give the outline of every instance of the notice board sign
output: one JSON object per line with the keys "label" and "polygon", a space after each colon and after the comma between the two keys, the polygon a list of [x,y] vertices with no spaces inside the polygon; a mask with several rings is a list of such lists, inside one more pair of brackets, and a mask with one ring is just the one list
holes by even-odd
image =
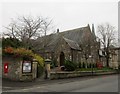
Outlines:
{"label": "notice board sign", "polygon": [[22,68],[22,72],[24,73],[28,73],[32,72],[32,65],[31,61],[23,61]]}

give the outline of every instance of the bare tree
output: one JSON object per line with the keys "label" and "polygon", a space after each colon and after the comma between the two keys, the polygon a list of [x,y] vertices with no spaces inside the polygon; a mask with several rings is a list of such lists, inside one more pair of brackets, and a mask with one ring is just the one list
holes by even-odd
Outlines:
{"label": "bare tree", "polygon": [[97,28],[98,30],[99,35],[98,33],[99,36],[98,37],[100,40],[104,49],[105,54],[106,62],[107,67],[109,67],[110,51],[110,46],[114,44],[115,36],[114,34],[116,33],[115,29],[116,28],[108,23],[99,25],[98,26]]}
{"label": "bare tree", "polygon": [[9,25],[8,27],[4,27],[7,29],[7,32],[3,34],[8,36],[10,37],[20,39],[24,44],[26,48],[29,48],[30,44],[30,40],[33,39],[37,39],[37,38],[42,36],[46,36],[47,32],[50,28],[52,21],[53,20],[50,20],[47,18],[40,17],[34,18],[30,16],[28,17],[23,16],[16,19],[17,20],[12,20],[12,21]]}
{"label": "bare tree", "polygon": [[85,59],[86,65],[86,69],[87,67],[89,56],[90,56],[92,52],[92,48],[93,42],[94,42],[92,38],[93,38],[92,35],[92,33],[90,32],[85,32],[84,39],[85,40],[81,43],[82,53]]}

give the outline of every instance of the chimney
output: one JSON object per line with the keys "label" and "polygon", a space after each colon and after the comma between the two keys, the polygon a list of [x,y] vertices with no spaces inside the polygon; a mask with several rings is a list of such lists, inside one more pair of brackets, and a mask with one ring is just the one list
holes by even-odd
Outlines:
{"label": "chimney", "polygon": [[92,24],[92,32],[95,36],[94,24]]}
{"label": "chimney", "polygon": [[59,33],[59,27],[57,30],[57,33]]}

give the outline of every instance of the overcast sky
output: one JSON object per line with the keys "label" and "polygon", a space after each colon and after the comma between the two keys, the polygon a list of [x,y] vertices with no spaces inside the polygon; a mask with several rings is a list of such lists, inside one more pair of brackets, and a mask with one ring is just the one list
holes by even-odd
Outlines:
{"label": "overcast sky", "polygon": [[61,31],[70,30],[68,29],[73,29],[85,26],[87,26],[87,24],[94,24],[96,29],[98,24],[105,23],[107,22],[116,27],[117,30],[118,26],[118,4],[115,0],[115,2],[68,2],[70,1],[64,2],[57,2],[53,1],[55,2],[15,2],[6,2],[2,3],[2,26],[6,26],[11,22],[11,18],[16,18],[19,16],[27,15],[38,16],[48,17],[52,19],[53,19],[54,26],[55,24],[57,29],[58,27],[60,30]]}

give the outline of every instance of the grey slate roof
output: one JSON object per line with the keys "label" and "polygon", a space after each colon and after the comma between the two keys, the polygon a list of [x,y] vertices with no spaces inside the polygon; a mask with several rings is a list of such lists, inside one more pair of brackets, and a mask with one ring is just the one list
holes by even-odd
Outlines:
{"label": "grey slate roof", "polygon": [[80,48],[78,44],[79,43],[75,43],[77,42],[71,40],[64,37],[63,38],[68,44],[71,48],[76,50],[80,50]]}
{"label": "grey slate roof", "polygon": [[[91,32],[89,25],[85,27],[84,27],[71,30],[69,30],[62,32],[57,33],[48,35],[45,37],[41,37],[37,39],[36,43],[38,44],[37,48],[40,50],[41,50],[45,47],[46,50],[50,51],[54,51],[54,49],[59,45],[59,41],[62,40],[60,39],[64,37],[65,41],[68,43],[71,48],[79,50],[77,49],[80,49],[79,46],[80,45],[83,43],[85,38],[86,38],[86,34],[88,33],[92,33]],[[45,45],[47,46],[44,46]]]}

